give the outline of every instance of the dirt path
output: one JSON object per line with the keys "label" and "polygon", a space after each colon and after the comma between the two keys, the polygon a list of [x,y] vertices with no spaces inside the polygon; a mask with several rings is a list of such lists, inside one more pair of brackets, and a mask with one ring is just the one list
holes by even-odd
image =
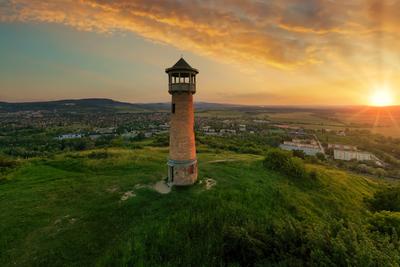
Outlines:
{"label": "dirt path", "polygon": [[232,162],[239,161],[243,161],[243,159],[224,159],[220,160],[214,160],[206,162],[207,163],[212,163],[227,162]]}

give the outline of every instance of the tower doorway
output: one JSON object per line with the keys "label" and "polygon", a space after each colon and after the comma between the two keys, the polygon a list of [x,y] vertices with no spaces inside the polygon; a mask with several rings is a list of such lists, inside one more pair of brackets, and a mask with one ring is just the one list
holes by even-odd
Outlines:
{"label": "tower doorway", "polygon": [[173,166],[169,166],[169,182],[172,183],[174,182],[174,168]]}

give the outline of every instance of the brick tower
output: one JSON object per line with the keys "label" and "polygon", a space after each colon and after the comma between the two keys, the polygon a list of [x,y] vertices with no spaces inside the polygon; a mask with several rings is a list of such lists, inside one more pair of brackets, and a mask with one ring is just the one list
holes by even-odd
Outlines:
{"label": "brick tower", "polygon": [[197,163],[195,142],[194,129],[194,118],[193,95],[196,91],[196,74],[198,74],[198,70],[191,67],[182,57],[173,67],[165,69],[168,75],[169,85],[169,92],[172,96],[171,111],[170,134],[170,145],[168,165],[168,183],[175,185],[190,185],[196,182],[197,178]]}

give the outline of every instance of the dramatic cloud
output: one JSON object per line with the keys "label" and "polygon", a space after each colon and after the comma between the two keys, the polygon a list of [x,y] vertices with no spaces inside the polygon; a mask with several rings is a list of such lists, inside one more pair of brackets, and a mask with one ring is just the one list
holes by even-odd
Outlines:
{"label": "dramatic cloud", "polygon": [[[382,33],[391,36],[398,34],[397,30],[400,25],[400,0],[378,0],[372,1],[358,0],[346,1],[324,0],[304,0],[258,1],[225,0],[219,1],[145,0],[62,0],[52,1],[30,0],[0,0],[0,21],[34,21],[66,24],[81,30],[108,33],[120,31],[130,31],[154,41],[168,44],[222,60],[245,62],[255,62],[282,68],[292,68],[322,63],[328,60],[341,60],[345,55],[348,47],[360,44],[357,51],[368,54],[375,48],[362,46],[363,43],[382,38]],[[394,43],[390,52],[397,52]],[[374,45],[381,45],[378,41]]]}

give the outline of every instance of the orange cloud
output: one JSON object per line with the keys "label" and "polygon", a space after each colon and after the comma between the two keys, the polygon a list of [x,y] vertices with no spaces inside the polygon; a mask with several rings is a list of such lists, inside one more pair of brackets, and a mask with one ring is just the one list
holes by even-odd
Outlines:
{"label": "orange cloud", "polygon": [[[394,25],[399,25],[399,14],[400,1],[392,0],[382,7],[375,1],[366,4],[364,0],[345,1],[341,2],[330,0],[325,1],[311,0],[288,0],[263,2],[257,1],[226,0],[218,1],[142,0],[78,0],[74,1],[68,0],[47,1],[33,0],[8,0],[0,5],[0,21],[34,21],[65,24],[81,30],[108,33],[119,31],[130,31],[154,41],[171,45],[222,60],[245,62],[255,62],[282,68],[290,68],[324,62],[326,51],[334,51],[340,53],[347,44],[349,37],[354,38],[355,42],[362,42],[366,35],[381,30],[376,24],[382,17],[376,16],[385,10],[388,21],[386,29],[394,29]],[[339,53],[331,58],[340,57]]]}

